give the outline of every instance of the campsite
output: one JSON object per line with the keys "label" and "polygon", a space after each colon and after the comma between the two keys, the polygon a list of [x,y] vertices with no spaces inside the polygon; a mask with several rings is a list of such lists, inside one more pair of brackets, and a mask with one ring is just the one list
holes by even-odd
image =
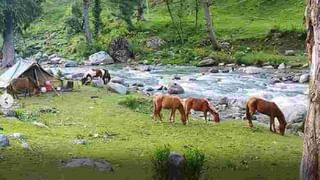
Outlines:
{"label": "campsite", "polygon": [[306,2],[295,0],[247,0],[243,1],[229,0],[75,0],[39,0],[4,0],[0,5],[0,179],[16,180],[35,179],[120,179],[191,180],[214,179],[317,179],[320,175],[318,154],[319,120],[319,49],[319,3],[314,0]]}

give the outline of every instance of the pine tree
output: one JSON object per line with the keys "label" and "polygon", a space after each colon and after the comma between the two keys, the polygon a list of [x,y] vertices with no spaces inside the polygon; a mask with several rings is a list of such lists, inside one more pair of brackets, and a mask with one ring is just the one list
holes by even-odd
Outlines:
{"label": "pine tree", "polygon": [[40,16],[42,11],[41,4],[44,0],[0,0],[0,31],[2,34],[4,40],[2,49],[3,55],[2,66],[7,67],[13,65],[14,62],[15,52],[14,42],[15,32],[21,32],[27,28],[31,22],[35,20],[36,18]]}

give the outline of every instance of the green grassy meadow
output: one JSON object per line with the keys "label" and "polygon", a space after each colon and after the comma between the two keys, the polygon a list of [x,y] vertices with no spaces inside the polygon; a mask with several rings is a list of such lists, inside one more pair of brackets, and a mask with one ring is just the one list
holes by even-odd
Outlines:
{"label": "green grassy meadow", "polygon": [[[136,109],[128,108],[118,103],[124,101],[129,97],[117,95],[104,90],[90,87],[83,87],[77,92],[64,93],[59,96],[52,94],[46,94],[39,97],[23,98],[19,101],[22,110],[35,112],[42,108],[56,108],[58,113],[39,113],[38,121],[47,125],[49,129],[39,128],[27,121],[0,119],[0,124],[4,129],[4,134],[9,135],[16,132],[20,132],[26,136],[31,149],[23,149],[19,140],[10,140],[11,146],[0,150],[0,179],[50,179],[55,180],[62,179],[152,179],[152,166],[151,159],[156,148],[166,145],[170,145],[173,151],[182,153],[190,146],[198,148],[205,154],[205,160],[204,175],[205,179],[282,179],[298,179],[300,158],[302,151],[302,137],[287,134],[283,137],[269,132],[268,128],[256,125],[253,129],[246,128],[246,121],[223,121],[219,124],[205,123],[204,120],[192,119],[187,126],[183,126],[177,116],[176,124],[169,124],[168,119],[168,114],[165,110],[165,120],[161,123],[154,123],[151,117],[151,105],[144,103]],[[61,160],[66,160],[74,157],[85,157],[109,160],[113,164],[114,172],[107,173],[88,168],[67,169],[62,168]],[[116,135],[108,138],[96,138],[92,135],[97,133],[102,134],[105,132]],[[76,145],[71,142],[80,137],[88,141],[87,145]],[[130,95],[130,97],[142,98],[140,95]],[[99,98],[90,98],[97,95]]]}

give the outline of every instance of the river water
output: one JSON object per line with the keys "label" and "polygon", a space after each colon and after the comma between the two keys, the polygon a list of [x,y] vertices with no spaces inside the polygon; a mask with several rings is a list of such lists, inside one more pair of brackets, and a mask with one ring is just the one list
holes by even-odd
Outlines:
{"label": "river water", "polygon": [[[198,97],[203,97],[211,99],[216,104],[221,98],[226,97],[230,99],[245,101],[248,97],[255,96],[274,101],[285,111],[294,109],[296,107],[307,107],[307,98],[308,84],[292,83],[280,83],[272,84],[271,80],[275,73],[275,70],[259,74],[247,74],[239,71],[235,71],[227,73],[204,73],[209,69],[189,66],[148,66],[152,71],[143,71],[148,67],[141,66],[137,68],[133,68],[116,65],[106,66],[112,77],[118,77],[122,78],[130,85],[136,83],[144,84],[145,88],[151,87],[155,89],[161,85],[167,86],[170,81],[175,81],[184,88],[185,92],[182,96],[184,98],[189,96]],[[55,73],[59,69],[64,73],[84,73],[92,67],[78,67],[74,68],[54,68],[51,70]],[[179,80],[171,80],[176,76],[182,78]]]}

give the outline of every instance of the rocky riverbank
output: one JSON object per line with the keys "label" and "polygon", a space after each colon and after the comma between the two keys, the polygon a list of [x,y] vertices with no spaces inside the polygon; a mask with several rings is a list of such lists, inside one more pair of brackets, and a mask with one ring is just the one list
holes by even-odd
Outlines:
{"label": "rocky riverbank", "polygon": [[[245,104],[248,97],[252,96],[256,96],[275,101],[284,112],[289,125],[288,126],[289,130],[296,133],[300,130],[307,111],[307,93],[309,77],[309,72],[306,67],[297,69],[291,67],[283,64],[277,67],[269,65],[265,65],[261,67],[257,67],[232,64],[219,64],[215,66],[196,67],[192,66],[156,65],[112,65],[110,56],[104,52],[100,52],[91,56],[85,65],[72,63],[61,58],[59,63],[55,63],[59,58],[51,56],[45,61],[40,61],[43,66],[54,74],[61,76],[65,79],[80,80],[86,71],[96,65],[104,65],[110,72],[112,76],[112,80],[107,87],[108,89],[121,94],[126,94],[129,92],[137,92],[150,96],[154,94],[161,93],[177,94],[183,98],[190,96],[207,98],[216,106],[220,113],[222,119],[243,119],[245,112]],[[268,123],[269,118],[259,114],[255,116],[255,120],[264,123]],[[94,80],[93,85],[99,87],[103,87],[102,81]],[[195,112],[194,115],[199,116],[203,116]]]}

